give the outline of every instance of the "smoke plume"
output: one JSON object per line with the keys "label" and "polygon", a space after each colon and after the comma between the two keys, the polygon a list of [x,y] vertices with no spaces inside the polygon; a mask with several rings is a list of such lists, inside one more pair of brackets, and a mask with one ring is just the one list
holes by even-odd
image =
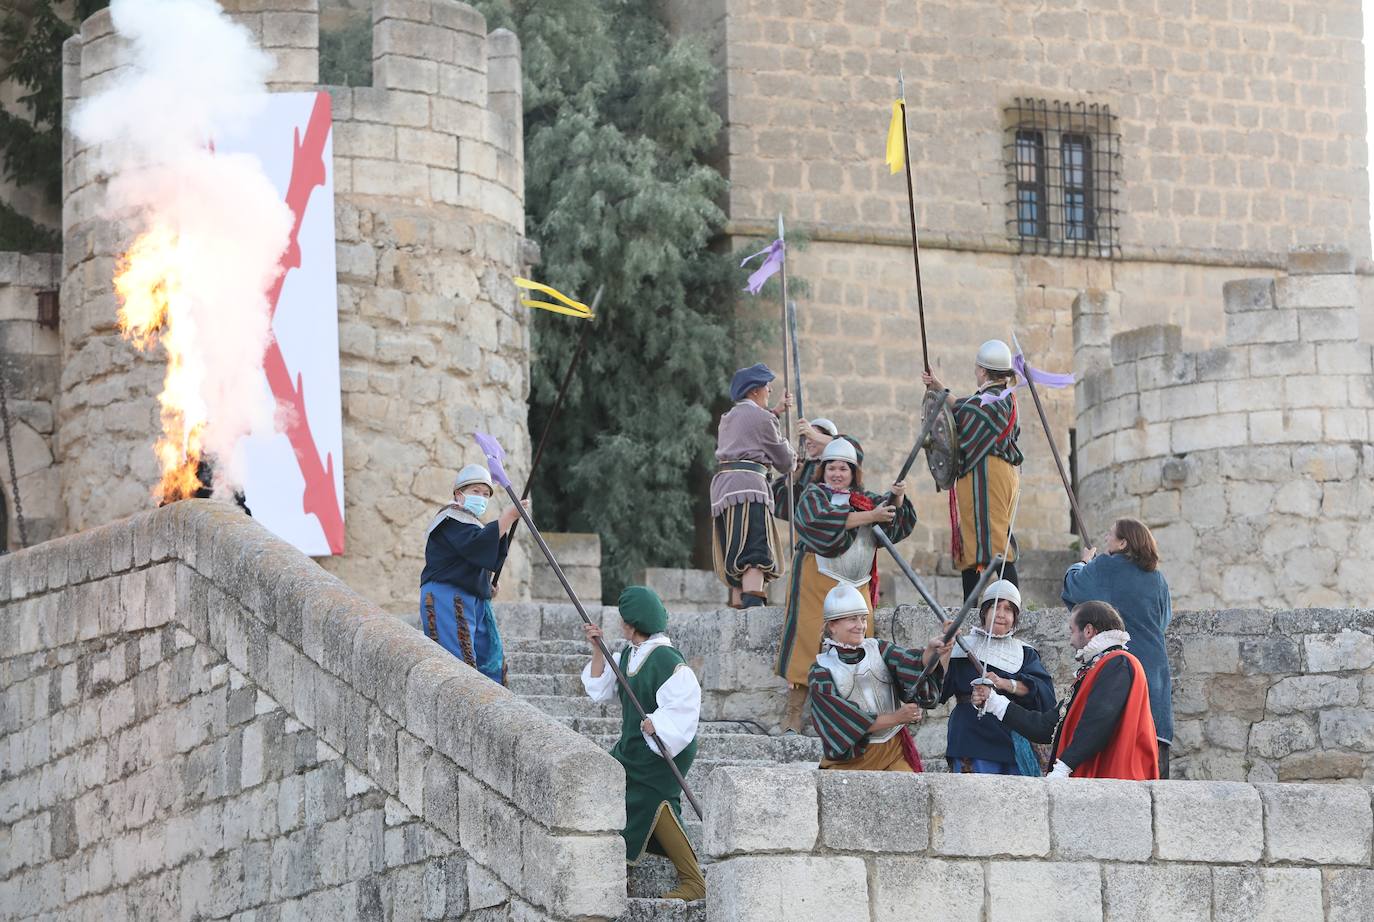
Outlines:
{"label": "smoke plume", "polygon": [[121,59],[131,63],[115,74],[102,76],[101,91],[78,104],[71,121],[75,135],[94,150],[94,167],[109,176],[104,216],[142,233],[157,233],[175,241],[166,287],[177,292],[168,323],[180,327],[174,343],[164,335],[163,346],[194,373],[182,376],[195,395],[182,394],[188,420],[199,424],[199,442],[214,460],[217,495],[244,483],[239,441],[260,421],[270,423],[275,406],[260,369],[271,334],[268,292],[279,274],[278,261],[289,239],[292,215],[254,156],[214,152],[215,137],[242,125],[265,105],[272,58],[256,47],[251,33],[210,0],[113,0],[109,8],[116,32],[130,47]]}

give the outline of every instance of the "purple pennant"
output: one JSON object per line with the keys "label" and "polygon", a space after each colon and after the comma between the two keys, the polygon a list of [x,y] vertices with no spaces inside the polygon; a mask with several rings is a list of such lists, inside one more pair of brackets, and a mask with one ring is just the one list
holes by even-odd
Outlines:
{"label": "purple pennant", "polygon": [[756,295],[760,292],[765,282],[783,267],[785,246],[783,239],[776,239],[766,248],[744,259],[740,265],[743,267],[759,257],[767,255],[765,261],[749,276],[745,290]]}
{"label": "purple pennant", "polygon": [[491,475],[495,481],[503,487],[511,487],[511,482],[503,469],[504,451],[495,437],[481,432],[473,432],[474,438],[485,455]]}
{"label": "purple pennant", "polygon": [[[1019,379],[1023,384],[1027,379],[1042,386],[1058,389],[1072,385],[1075,379],[1073,373],[1052,373],[1027,365],[1023,355],[1019,353],[1013,358],[1013,367]],[[979,405],[986,406],[1010,396],[1021,384],[1016,384],[996,393],[981,393],[978,397]]]}

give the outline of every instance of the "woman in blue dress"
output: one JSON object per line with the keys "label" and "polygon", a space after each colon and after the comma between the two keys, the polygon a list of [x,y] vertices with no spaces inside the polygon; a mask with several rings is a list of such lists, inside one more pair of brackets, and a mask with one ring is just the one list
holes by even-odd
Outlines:
{"label": "woman in blue dress", "polygon": [[492,574],[504,563],[509,547],[509,534],[520,513],[514,506],[503,511],[496,522],[482,524],[493,490],[490,473],[483,465],[469,464],[460,471],[454,482],[454,501],[440,510],[429,526],[420,589],[420,623],[427,636],[494,681],[504,684],[505,670],[503,647],[490,602],[493,593]]}
{"label": "woman in blue dress", "polygon": [[1040,763],[1029,741],[997,721],[982,719],[970,701],[972,683],[984,675],[997,690],[1028,709],[1042,711],[1055,707],[1053,684],[1035,649],[1013,636],[1022,605],[1018,588],[1008,580],[997,580],[986,588],[980,601],[981,628],[974,628],[964,640],[968,650],[956,645],[951,653],[941,700],[957,699],[947,724],[946,760],[952,772],[1040,776]]}

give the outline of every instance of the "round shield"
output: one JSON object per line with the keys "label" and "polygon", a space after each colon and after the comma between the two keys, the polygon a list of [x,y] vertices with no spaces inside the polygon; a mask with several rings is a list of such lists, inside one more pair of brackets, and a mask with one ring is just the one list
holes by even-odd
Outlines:
{"label": "round shield", "polygon": [[931,421],[931,414],[935,417],[924,446],[928,465],[938,490],[947,490],[953,487],[959,472],[959,441],[953,414],[947,402],[941,399],[941,394],[933,389],[927,391],[923,404],[923,421]]}

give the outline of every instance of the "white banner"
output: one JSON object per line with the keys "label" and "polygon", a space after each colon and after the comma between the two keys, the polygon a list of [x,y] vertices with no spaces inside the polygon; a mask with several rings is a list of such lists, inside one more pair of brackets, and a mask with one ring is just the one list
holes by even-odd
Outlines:
{"label": "white banner", "polygon": [[255,519],[309,556],[326,556],[344,551],[342,420],[338,340],[331,99],[325,92],[273,94],[266,110],[241,134],[215,138],[215,150],[255,155],[295,217],[292,244],[282,258],[284,275],[268,299],[276,302],[273,318],[274,339],[265,356],[263,374],[277,405],[275,425],[268,431],[256,431],[244,442],[247,502]]}

